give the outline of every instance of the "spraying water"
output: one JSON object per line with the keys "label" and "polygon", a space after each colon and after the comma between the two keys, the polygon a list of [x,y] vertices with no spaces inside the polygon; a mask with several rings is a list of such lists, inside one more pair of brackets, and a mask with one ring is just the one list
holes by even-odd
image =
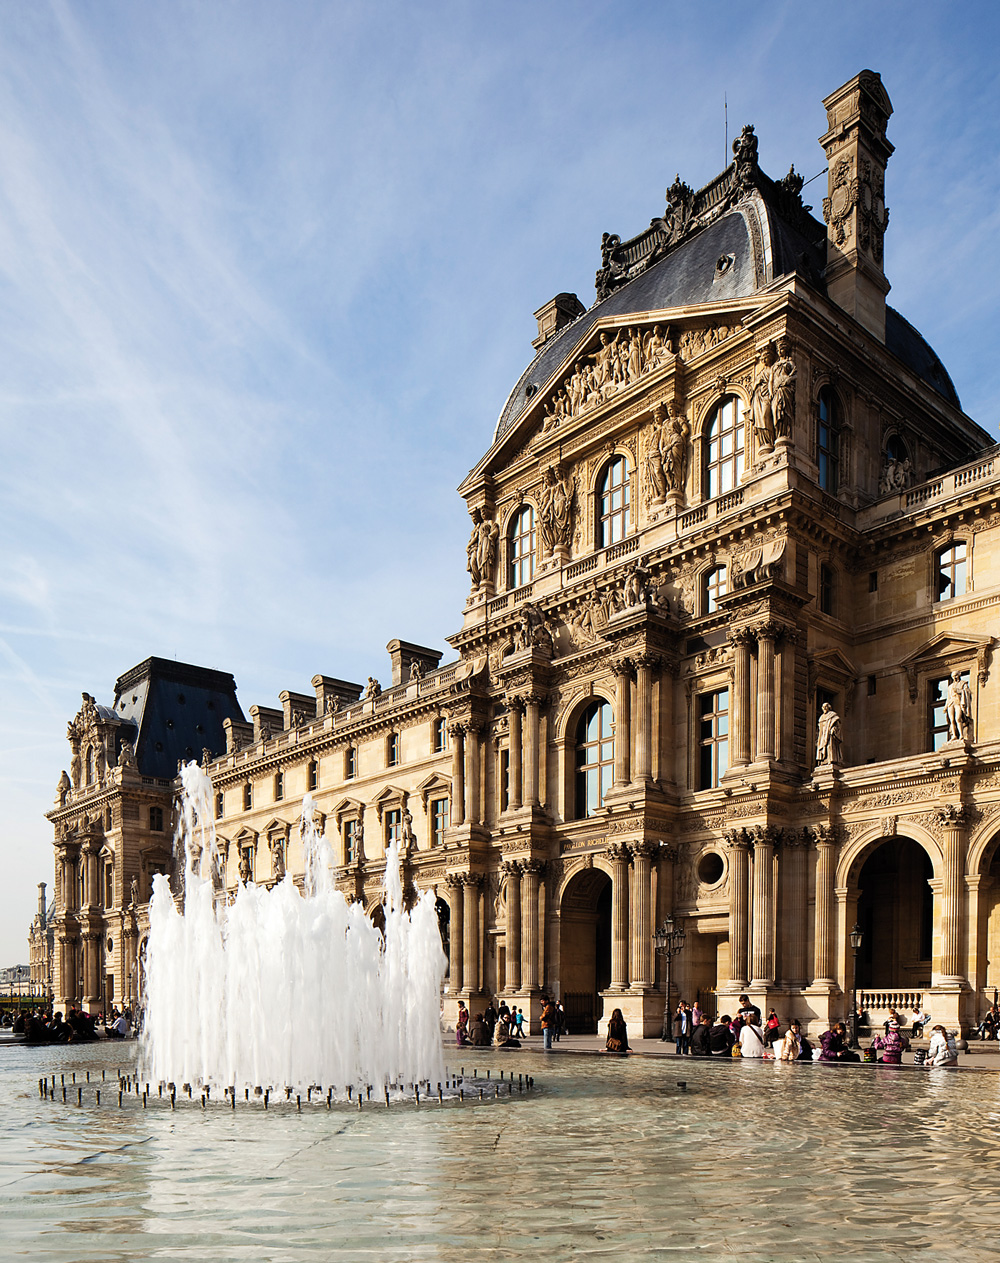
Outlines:
{"label": "spraying water", "polygon": [[164,876],[154,878],[146,959],[145,1016],[140,1054],[141,1074],[151,1082],[274,1087],[313,1084],[349,1086],[439,1082],[444,1078],[438,1002],[445,966],[433,893],[425,893],[409,912],[404,906],[397,847],[390,844],[386,859],[383,936],[358,904],[349,903],[333,884],[331,847],[314,827],[312,799],[304,799],[301,828],[305,860],[304,896],[289,876],[271,888],[241,884],[232,903],[226,902],[213,821],[213,795],[211,779],[193,761],[182,768],[182,810],[175,848],[183,847],[183,888],[176,901]]}

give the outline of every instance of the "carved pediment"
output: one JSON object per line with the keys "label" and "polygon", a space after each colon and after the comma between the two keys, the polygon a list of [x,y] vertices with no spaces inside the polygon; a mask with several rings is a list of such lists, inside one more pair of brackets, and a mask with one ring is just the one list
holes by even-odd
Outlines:
{"label": "carved pediment", "polygon": [[911,701],[916,701],[918,693],[918,675],[935,671],[943,674],[958,668],[971,670],[971,664],[974,659],[978,686],[982,687],[988,679],[996,638],[991,636],[980,637],[944,631],[931,638],[905,659],[901,660],[900,665],[906,674]]}
{"label": "carved pediment", "polygon": [[416,791],[420,796],[424,811],[426,812],[429,800],[433,797],[450,796],[452,791],[452,784],[450,779],[438,773],[436,771],[419,784]]}
{"label": "carved pediment", "polygon": [[333,813],[339,829],[345,819],[362,819],[365,811],[365,804],[359,800],[346,797],[337,803],[333,809]]}
{"label": "carved pediment", "polygon": [[407,790],[393,786],[387,786],[374,798],[373,802],[379,823],[381,823],[384,811],[397,809],[402,811],[406,806],[409,795]]}
{"label": "carved pediment", "polygon": [[287,839],[291,827],[289,823],[278,818],[274,818],[265,825],[261,831],[261,836],[265,837],[269,840],[277,836],[280,836]]}
{"label": "carved pediment", "polygon": [[836,647],[816,652],[810,656],[809,673],[809,681],[810,691],[814,688],[818,679],[823,676],[843,686],[857,677],[857,667],[840,649]]}

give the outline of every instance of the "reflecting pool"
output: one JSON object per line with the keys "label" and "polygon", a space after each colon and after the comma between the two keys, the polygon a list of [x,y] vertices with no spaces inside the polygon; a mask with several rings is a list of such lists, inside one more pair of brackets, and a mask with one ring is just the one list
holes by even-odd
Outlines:
{"label": "reflecting pool", "polygon": [[[995,1211],[1000,1180],[1000,1080],[995,1073],[585,1057],[465,1050],[460,1059],[493,1082],[501,1069],[535,1076],[535,1093],[473,1102],[346,1106],[259,1107],[190,1104],[118,1107],[115,1067],[130,1068],[134,1045],[99,1045],[74,1048],[0,1047],[0,1243],[4,1259],[60,1260],[366,1260],[650,1259],[735,1254],[749,1260],[980,1259],[995,1255]],[[78,1082],[89,1067],[94,1084],[107,1071],[101,1106],[76,1107],[72,1086],[66,1103],[38,1099],[37,1078],[76,1070]]]}

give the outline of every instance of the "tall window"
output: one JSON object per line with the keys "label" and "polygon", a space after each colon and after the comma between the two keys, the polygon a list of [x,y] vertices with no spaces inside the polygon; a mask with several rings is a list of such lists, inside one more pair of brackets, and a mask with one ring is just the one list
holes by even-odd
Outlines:
{"label": "tall window", "polygon": [[104,905],[106,909],[111,909],[114,905],[114,869],[112,864],[107,864],[105,870],[105,892]]}
{"label": "tall window", "polygon": [[716,692],[703,694],[698,698],[699,724],[699,788],[703,789],[717,787],[728,768],[729,720],[729,692],[727,688]]}
{"label": "tall window", "polygon": [[215,819],[222,819],[224,812],[224,795],[222,791],[216,792],[215,801]]}
{"label": "tall window", "polygon": [[275,774],[274,781],[274,801],[282,801],[284,797],[284,775],[282,770],[278,770]]}
{"label": "tall window", "polygon": [[351,819],[344,822],[345,864],[355,863],[358,858],[358,842],[360,830],[359,820]]}
{"label": "tall window", "polygon": [[[930,710],[931,749],[935,751],[939,750],[948,740],[948,719],[945,710],[950,677],[930,681]],[[961,681],[969,683],[969,671],[959,673]]]}
{"label": "tall window", "polygon": [[499,799],[499,809],[502,813],[508,809],[510,802],[510,753],[509,748],[501,748],[498,753],[498,765],[497,784]]}
{"label": "tall window", "polygon": [[391,732],[387,738],[387,766],[392,767],[397,766],[400,761],[400,738],[398,732]]}
{"label": "tall window", "polygon": [[253,790],[252,783],[245,783],[243,794],[243,802],[244,810],[251,810],[253,805]]}
{"label": "tall window", "polygon": [[508,535],[509,548],[508,587],[517,588],[531,581],[534,575],[536,548],[534,511],[531,505],[524,505],[515,516]]}
{"label": "tall window", "polygon": [[163,831],[164,827],[163,807],[155,806],[149,807],[149,827],[151,831]]}
{"label": "tall window", "polygon": [[316,760],[311,760],[307,769],[307,788],[311,790],[318,788],[318,764]]}
{"label": "tall window", "polygon": [[442,716],[433,721],[432,730],[432,752],[443,752],[446,748],[447,733],[446,722]]}
{"label": "tall window", "polygon": [[630,474],[628,462],[623,456],[613,458],[606,467],[599,483],[598,494],[598,547],[607,547],[624,539],[629,534],[630,518]]}
{"label": "tall window", "polygon": [[346,779],[352,779],[356,777],[357,773],[357,752],[355,747],[349,746],[345,752],[345,770],[344,774]]}
{"label": "tall window", "polygon": [[966,543],[957,540],[952,545],[936,553],[936,592],[935,599],[939,601],[947,600],[965,593],[967,586],[967,566]]}
{"label": "tall window", "polygon": [[840,444],[838,407],[834,391],[828,386],[821,389],[818,402],[817,459],[819,474],[819,483],[821,488],[832,494],[836,493],[839,483],[839,448]]}
{"label": "tall window", "polygon": [[576,736],[576,818],[592,816],[603,803],[605,795],[612,785],[614,769],[614,741],[612,708],[607,702],[595,701],[588,706],[578,722]]}
{"label": "tall window", "polygon": [[430,833],[430,846],[443,846],[445,831],[449,823],[449,801],[446,797],[432,800],[429,805]]}
{"label": "tall window", "polygon": [[705,615],[715,613],[718,609],[718,598],[727,593],[727,567],[723,565],[708,571],[704,578],[703,607]]}
{"label": "tall window", "polygon": [[821,564],[819,569],[818,600],[820,611],[829,615],[833,615],[834,599],[834,573],[832,568],[825,564]]}
{"label": "tall window", "polygon": [[398,808],[389,810],[385,814],[385,842],[387,846],[393,842],[399,843],[402,838],[402,810]]}
{"label": "tall window", "polygon": [[710,421],[706,433],[705,464],[705,496],[710,499],[732,490],[739,484],[744,472],[745,458],[743,410],[741,400],[734,396],[728,396],[721,401]]}

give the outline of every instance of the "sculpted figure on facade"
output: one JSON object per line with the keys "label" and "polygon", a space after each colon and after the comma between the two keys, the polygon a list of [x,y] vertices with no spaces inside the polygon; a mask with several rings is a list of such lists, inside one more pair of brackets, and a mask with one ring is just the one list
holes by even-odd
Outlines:
{"label": "sculpted figure on facade", "polygon": [[56,800],[60,806],[65,806],[68,798],[69,793],[72,787],[70,779],[66,771],[63,770],[58,782]]}
{"label": "sculpted figure on facade", "polygon": [[625,576],[620,595],[620,604],[622,609],[631,608],[648,604],[651,595],[649,571],[640,562],[636,561]]}
{"label": "sculpted figure on facade", "polygon": [[413,659],[410,664],[409,675],[409,682],[415,682],[420,681],[423,677],[423,669],[418,659]]}
{"label": "sculpted figure on facade", "polygon": [[123,769],[135,769],[136,763],[134,747],[131,742],[125,741],[122,744],[119,754],[117,766]]}
{"label": "sculpted figure on facade", "polygon": [[381,686],[378,680],[370,675],[367,680],[364,696],[366,700],[371,700],[380,696],[382,692]]}
{"label": "sculpted figure on facade", "polygon": [[467,568],[471,576],[473,589],[477,589],[482,583],[487,582],[492,578],[495,560],[499,530],[497,523],[477,506],[471,512],[473,527],[467,547]]}
{"label": "sculpted figure on facade", "polygon": [[558,550],[568,549],[572,535],[572,507],[576,484],[575,478],[564,476],[561,468],[557,463],[546,468],[543,484],[539,494],[538,517],[540,535],[545,553],[551,556]]}
{"label": "sculpted figure on facade", "polygon": [[543,612],[530,602],[525,602],[519,612],[520,622],[514,633],[514,651],[523,651],[529,649],[536,649],[550,657],[554,650],[553,638]]}
{"label": "sculpted figure on facade", "polygon": [[790,438],[793,429],[797,369],[791,355],[792,347],[791,340],[782,335],[777,344],[777,358],[771,369],[771,402],[775,434],[777,438]]}
{"label": "sculpted figure on facade", "polygon": [[274,836],[269,842],[272,859],[272,868],[274,880],[278,883],[285,878],[285,872],[284,839],[280,836]]}
{"label": "sculpted figure on facade", "polygon": [[972,733],[972,698],[971,689],[968,682],[962,679],[960,672],[956,670],[951,673],[947,691],[944,711],[948,726],[947,733],[949,741],[970,741]]}
{"label": "sculpted figure on facade", "polygon": [[672,400],[669,410],[662,404],[657,404],[653,414],[653,424],[647,455],[647,470],[654,504],[663,503],[670,494],[683,495],[687,470],[690,431],[690,427],[677,402]]}
{"label": "sculpted figure on facade", "polygon": [[776,435],[773,405],[773,391],[772,372],[775,362],[775,351],[772,344],[768,343],[759,350],[752,391],[752,407],[754,430],[760,447],[769,450],[773,448]]}
{"label": "sculpted figure on facade", "polygon": [[909,457],[905,456],[902,460],[888,456],[880,474],[879,487],[880,495],[898,494],[909,486],[912,478],[912,467]]}
{"label": "sculpted figure on facade", "polygon": [[828,702],[824,702],[818,722],[818,730],[816,752],[816,764],[826,763],[835,766],[842,765],[842,728],[840,718]]}

